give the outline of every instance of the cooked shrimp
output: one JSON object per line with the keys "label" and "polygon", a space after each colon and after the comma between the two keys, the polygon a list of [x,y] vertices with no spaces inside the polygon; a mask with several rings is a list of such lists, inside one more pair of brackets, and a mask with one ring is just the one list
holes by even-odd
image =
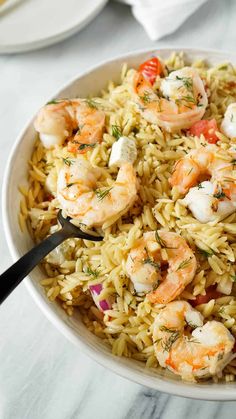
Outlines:
{"label": "cooked shrimp", "polygon": [[193,279],[196,271],[196,259],[193,252],[189,247],[185,240],[177,234],[160,230],[160,231],[144,233],[143,237],[137,241],[136,245],[129,254],[126,265],[126,269],[129,276],[134,285],[136,291],[148,293],[148,299],[153,303],[167,303],[175,299]]}
{"label": "cooked shrimp", "polygon": [[191,128],[192,124],[201,119],[205,112],[208,102],[203,83],[196,70],[190,67],[185,67],[183,69],[171,72],[169,76],[161,80],[160,91],[156,93],[151,84],[141,73],[137,72],[134,77],[134,91],[139,106],[139,110],[143,116],[147,121],[158,125],[170,132],[175,132],[181,129]]}
{"label": "cooked shrimp", "polygon": [[50,148],[56,145],[62,145],[66,139],[69,139],[68,146],[68,151],[75,153],[79,152],[80,153],[85,151],[96,143],[102,141],[102,136],[105,124],[105,113],[90,105],[90,101],[78,99],[68,100],[62,100],[55,103],[48,104],[41,108],[34,123],[35,129],[39,132],[40,138],[46,148]]}
{"label": "cooked shrimp", "polygon": [[232,352],[234,345],[235,339],[225,326],[221,323],[216,321],[209,321],[203,326],[203,316],[196,310],[192,308],[190,304],[185,301],[176,301],[170,303],[160,311],[155,320],[153,334],[154,350],[159,363],[162,367],[167,368],[187,381],[195,381],[195,378],[204,378],[220,373],[227,363],[229,363],[234,356]]}
{"label": "cooked shrimp", "polygon": [[[176,163],[173,173],[170,179],[171,186],[176,186],[181,194],[185,194],[189,191],[182,203],[187,205],[197,219],[202,222],[206,222],[211,221],[217,218],[222,219],[235,211],[236,205],[236,180],[233,175],[234,165],[234,160],[228,150],[225,156],[219,156],[219,148],[213,144],[208,146],[193,150],[183,158]],[[191,188],[200,181],[210,176],[212,181],[199,183],[198,187]]]}
{"label": "cooked shrimp", "polygon": [[221,125],[221,129],[224,134],[230,138],[236,138],[236,103],[231,103],[227,108],[225,113],[224,118]]}
{"label": "cooked shrimp", "polygon": [[98,188],[97,185],[98,180],[101,176],[101,170],[92,166],[85,158],[78,158],[71,161],[70,165],[65,165],[59,173],[57,188],[57,196],[62,208],[69,216],[78,220],[87,226],[99,227],[110,221],[114,222],[122,215],[127,212],[137,198],[137,183],[135,171],[132,165],[128,163],[123,164],[118,173],[117,178],[111,187],[105,188]]}
{"label": "cooked shrimp", "polygon": [[[214,221],[217,217],[217,219],[221,220],[225,218],[236,210],[236,199],[232,200],[225,196],[224,197],[225,192],[217,192],[217,184],[209,181],[204,181],[196,187],[192,187],[182,201],[182,203],[188,207],[196,219],[203,223]],[[236,186],[231,184],[230,185],[230,192],[236,191]]]}

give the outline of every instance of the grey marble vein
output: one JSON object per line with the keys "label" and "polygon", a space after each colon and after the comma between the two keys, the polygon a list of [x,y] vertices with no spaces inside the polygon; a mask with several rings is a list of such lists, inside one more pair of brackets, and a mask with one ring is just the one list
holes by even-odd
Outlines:
{"label": "grey marble vein", "polygon": [[[0,308],[0,419],[169,419],[231,419],[236,417],[236,403],[205,402],[169,396],[146,388],[115,375],[97,364],[81,353],[52,327],[36,306],[22,284]],[[56,91],[64,82],[100,61],[128,51],[147,47],[170,46],[207,47],[234,50],[236,35],[236,0],[210,0],[175,33],[155,43],[150,41],[140,25],[134,20],[128,7],[111,1],[101,14],[81,32],[61,44],[27,54],[0,57],[0,177],[3,177],[5,162],[14,139],[29,118],[46,99]],[[3,228],[0,220],[0,270],[2,271],[12,262],[3,235]]]}
{"label": "grey marble vein", "polygon": [[134,402],[127,413],[124,419],[135,419],[144,418],[148,419],[157,418],[161,418],[162,414],[167,407],[169,402],[169,396],[165,394],[162,394],[153,390],[149,390],[145,389],[137,394],[136,398],[135,398]]}

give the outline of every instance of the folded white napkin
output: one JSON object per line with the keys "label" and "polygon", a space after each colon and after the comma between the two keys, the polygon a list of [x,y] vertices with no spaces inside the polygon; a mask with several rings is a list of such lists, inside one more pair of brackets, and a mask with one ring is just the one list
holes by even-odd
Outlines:
{"label": "folded white napkin", "polygon": [[135,17],[142,25],[151,39],[153,40],[157,40],[177,30],[184,22],[191,15],[203,4],[209,0],[118,0],[132,6],[132,12]]}

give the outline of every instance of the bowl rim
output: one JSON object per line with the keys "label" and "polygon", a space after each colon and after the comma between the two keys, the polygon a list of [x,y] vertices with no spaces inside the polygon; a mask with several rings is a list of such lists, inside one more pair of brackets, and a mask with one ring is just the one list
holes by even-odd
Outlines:
{"label": "bowl rim", "polygon": [[[193,384],[182,381],[171,382],[170,380],[157,377],[154,379],[148,378],[151,383],[147,383],[147,379],[135,371],[119,362],[119,358],[109,358],[98,349],[88,346],[85,341],[75,334],[58,315],[51,310],[50,306],[40,293],[37,290],[29,274],[24,280],[27,289],[35,302],[47,318],[65,337],[79,348],[87,355],[99,364],[124,378],[153,389],[172,395],[180,396],[194,399],[230,401],[236,400],[235,383],[227,384],[227,388],[224,388],[225,383],[215,384],[212,385],[212,389],[203,385]],[[108,65],[118,60],[125,60],[145,53],[149,54],[161,52],[183,52],[187,54],[195,53],[200,55],[208,53],[223,58],[222,56],[235,56],[236,63],[236,54],[231,51],[223,51],[215,49],[201,48],[169,47],[162,47],[138,49],[130,53],[120,54],[108,60],[103,60],[94,66],[90,66],[86,71],[79,73],[61,86],[49,100],[59,95],[61,91],[67,88],[76,81],[94,72],[104,65]],[[8,247],[13,261],[15,261],[21,256],[14,242],[10,227],[10,220],[7,208],[8,196],[8,184],[12,166],[20,143],[29,127],[35,118],[35,114],[27,120],[27,121],[17,137],[11,149],[5,168],[2,190],[2,211],[3,227]],[[232,389],[228,387],[232,385]]]}

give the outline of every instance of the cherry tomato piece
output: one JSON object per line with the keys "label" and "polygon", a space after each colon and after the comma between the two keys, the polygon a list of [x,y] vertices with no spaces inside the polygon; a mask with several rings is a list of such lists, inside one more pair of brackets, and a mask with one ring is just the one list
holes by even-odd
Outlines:
{"label": "cherry tomato piece", "polygon": [[201,134],[203,134],[205,138],[209,143],[214,144],[219,140],[215,133],[217,131],[218,131],[217,123],[215,119],[210,119],[212,120],[201,120],[192,125],[192,126],[189,131],[191,135],[195,136],[200,137]]}
{"label": "cherry tomato piece", "polygon": [[139,68],[139,72],[153,85],[156,79],[156,77],[162,73],[162,67],[160,62],[157,57],[152,57],[152,58],[148,60],[141,64]]}

